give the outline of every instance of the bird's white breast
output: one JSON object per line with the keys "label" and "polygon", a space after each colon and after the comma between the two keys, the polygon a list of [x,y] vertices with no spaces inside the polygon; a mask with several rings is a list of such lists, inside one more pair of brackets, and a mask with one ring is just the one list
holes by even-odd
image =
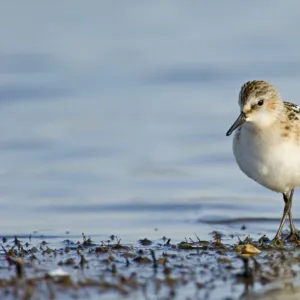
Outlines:
{"label": "bird's white breast", "polygon": [[233,143],[233,150],[236,161],[240,168],[246,175],[265,187],[278,192],[286,192],[300,185],[300,145],[296,143],[291,139],[285,139],[281,137],[281,135],[273,131],[263,132],[258,133],[245,124],[235,132]]}

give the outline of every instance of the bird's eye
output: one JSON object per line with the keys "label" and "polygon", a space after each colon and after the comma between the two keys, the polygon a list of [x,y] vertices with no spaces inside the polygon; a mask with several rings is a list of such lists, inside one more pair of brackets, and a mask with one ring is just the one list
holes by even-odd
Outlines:
{"label": "bird's eye", "polygon": [[264,104],[264,100],[259,100],[257,104],[260,106],[262,106]]}

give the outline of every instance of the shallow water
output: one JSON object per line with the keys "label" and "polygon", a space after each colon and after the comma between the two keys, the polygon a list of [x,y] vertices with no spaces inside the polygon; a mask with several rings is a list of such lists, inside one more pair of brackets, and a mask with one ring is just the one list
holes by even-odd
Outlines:
{"label": "shallow water", "polygon": [[[298,16],[299,2],[293,1],[294,9],[280,1],[255,5],[235,1],[230,5],[223,3],[191,3],[187,5],[174,1],[167,3],[117,3],[92,2],[88,4],[74,1],[66,1],[58,7],[53,3],[41,4],[38,0],[19,4],[5,3],[0,12],[0,103],[0,235],[29,234],[35,231],[48,237],[55,236],[64,237],[66,231],[78,236],[82,231],[92,236],[120,235],[127,242],[133,242],[143,237],[156,238],[171,236],[179,241],[195,233],[203,239],[209,238],[212,231],[220,230],[227,235],[275,235],[283,207],[281,197],[252,182],[237,169],[231,150],[231,138],[226,138],[225,133],[238,114],[237,97],[240,85],[250,79],[266,79],[278,86],[285,99],[294,102],[298,101],[300,69],[298,30],[300,23]],[[300,218],[298,198],[295,194],[294,218]]]}

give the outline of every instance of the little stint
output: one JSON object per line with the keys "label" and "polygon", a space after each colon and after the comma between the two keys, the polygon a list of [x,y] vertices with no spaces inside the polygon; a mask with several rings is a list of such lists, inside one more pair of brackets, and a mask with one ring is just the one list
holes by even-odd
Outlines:
{"label": "little stint", "polygon": [[294,189],[300,186],[300,107],[292,103],[286,102],[282,100],[276,87],[267,82],[255,80],[245,83],[241,88],[239,96],[240,115],[225,135],[229,136],[236,129],[233,140],[233,152],[237,163],[239,167],[247,176],[263,186],[273,191],[282,193],[285,204],[283,214],[280,225],[276,234],[275,240],[279,240],[281,236],[283,226],[288,215],[290,224],[290,239],[300,238],[293,222],[291,208]]}

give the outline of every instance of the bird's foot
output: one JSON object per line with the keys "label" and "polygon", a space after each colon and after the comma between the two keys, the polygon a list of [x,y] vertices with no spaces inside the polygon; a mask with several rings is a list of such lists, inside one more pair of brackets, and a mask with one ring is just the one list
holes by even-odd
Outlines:
{"label": "bird's foot", "polygon": [[300,242],[300,232],[295,230],[296,231],[292,231],[289,235],[285,237],[285,240],[289,242]]}
{"label": "bird's foot", "polygon": [[272,244],[277,248],[283,248],[284,246],[284,242],[285,240],[280,238],[279,236],[275,236],[274,240],[273,238],[271,245]]}

